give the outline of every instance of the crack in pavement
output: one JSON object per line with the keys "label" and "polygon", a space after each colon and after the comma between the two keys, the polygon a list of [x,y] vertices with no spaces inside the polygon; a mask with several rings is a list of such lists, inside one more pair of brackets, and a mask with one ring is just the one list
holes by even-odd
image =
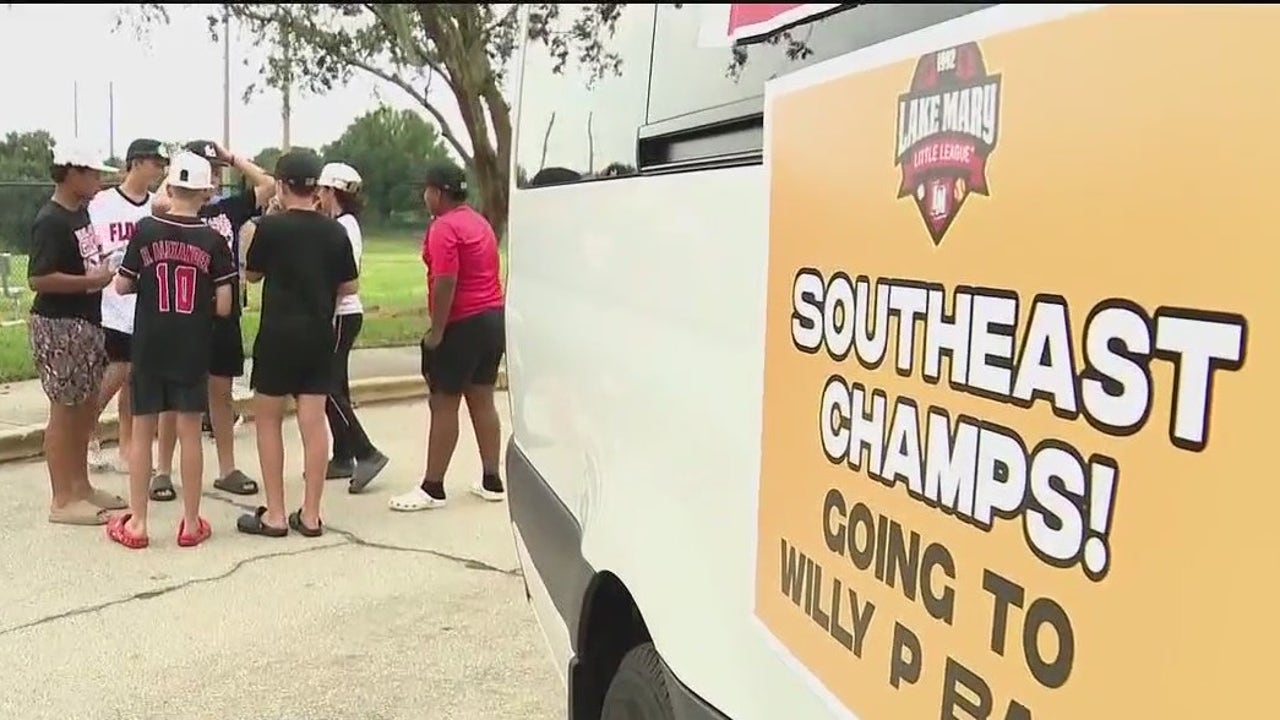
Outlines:
{"label": "crack in pavement", "polygon": [[[523,575],[519,568],[507,570],[476,559],[425,548],[398,545],[368,540],[351,531],[325,524],[326,533],[338,536],[342,540],[303,548],[265,553],[240,559],[224,572],[214,575],[193,578],[155,589],[142,591],[123,597],[52,614],[0,630],[1,637],[66,619],[98,613],[107,609],[139,601],[147,601],[185,589],[224,580],[248,566],[261,561],[283,557],[295,556],[345,547],[362,547],[378,550],[425,555],[457,564],[467,569],[493,573],[508,577],[519,577]],[[258,507],[206,492],[202,497],[252,513]]]}
{"label": "crack in pavement", "polygon": [[[368,540],[353,532],[326,523],[324,527],[326,534],[332,533],[344,538],[351,544],[356,546],[387,551],[420,554],[448,561],[462,566],[467,569],[493,573],[513,577],[522,577],[522,572],[518,567],[513,569],[504,569],[474,558],[466,557],[428,548],[399,545]],[[222,503],[250,513],[254,512],[258,506],[240,502],[218,495],[206,492],[201,497]]]}
{"label": "crack in pavement", "polygon": [[127,596],[53,614],[0,630],[1,637],[61,620],[96,613],[109,608],[134,602],[150,600],[188,588],[220,581],[229,577],[244,568],[257,562],[274,558],[300,555],[342,547],[348,547],[351,543],[344,541],[285,551],[281,551],[248,557],[235,562],[228,570],[213,576],[198,577],[155,589],[143,591]]}

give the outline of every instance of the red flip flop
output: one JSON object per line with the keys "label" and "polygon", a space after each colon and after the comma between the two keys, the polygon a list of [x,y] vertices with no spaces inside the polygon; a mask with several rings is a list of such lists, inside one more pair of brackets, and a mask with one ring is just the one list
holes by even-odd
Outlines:
{"label": "red flip flop", "polygon": [[186,547],[193,547],[198,545],[209,538],[212,534],[211,527],[207,521],[201,516],[198,520],[198,527],[195,533],[188,534],[185,524],[185,520],[180,520],[178,528],[178,534],[177,541],[179,546]]}
{"label": "red flip flop", "polygon": [[122,513],[111,518],[107,524],[107,534],[111,540],[129,549],[143,549],[149,545],[149,537],[145,535],[135,535],[130,533],[126,526],[128,520],[133,516],[129,513]]}

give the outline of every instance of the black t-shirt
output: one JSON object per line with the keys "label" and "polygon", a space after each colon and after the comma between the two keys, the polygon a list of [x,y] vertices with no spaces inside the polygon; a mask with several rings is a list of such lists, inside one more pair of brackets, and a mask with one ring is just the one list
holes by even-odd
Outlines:
{"label": "black t-shirt", "polygon": [[[224,239],[231,254],[232,260],[238,271],[239,265],[239,232],[243,225],[258,213],[257,198],[255,190],[249,190],[242,193],[225,197],[203,206],[198,212],[198,216]],[[236,289],[234,293],[232,316],[240,316],[240,293]],[[237,275],[234,281],[237,288],[239,279]]]}
{"label": "black t-shirt", "polygon": [[232,283],[238,276],[228,246],[221,236],[198,218],[159,215],[140,220],[127,247],[119,272],[136,283],[137,293],[131,360],[136,371],[174,382],[197,381],[208,372],[212,326],[215,315],[215,290],[217,286]]}
{"label": "black t-shirt", "polygon": [[302,351],[310,351],[316,343],[326,346],[332,345],[332,326],[339,285],[357,278],[357,269],[345,228],[335,220],[316,212],[305,210],[289,210],[257,219],[257,227],[246,258],[246,270],[262,274],[264,278],[259,339],[280,340]]}
{"label": "black t-shirt", "polygon": [[[28,278],[40,277],[56,273],[83,276],[105,262],[86,207],[72,211],[51,200],[38,211],[32,227],[31,247],[27,273]],[[101,323],[101,291],[90,293],[36,293],[31,308],[32,314],[50,318],[81,318],[94,323]]]}

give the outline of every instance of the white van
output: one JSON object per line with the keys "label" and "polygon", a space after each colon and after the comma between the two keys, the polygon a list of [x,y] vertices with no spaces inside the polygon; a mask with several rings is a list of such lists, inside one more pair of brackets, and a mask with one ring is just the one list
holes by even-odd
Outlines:
{"label": "white van", "polygon": [[1280,121],[1280,104],[1249,90],[1272,85],[1266,51],[1280,25],[1276,6],[878,4],[831,6],[763,42],[735,48],[708,46],[698,5],[625,5],[607,48],[620,58],[619,72],[594,79],[572,55],[560,73],[545,47],[528,47],[519,77],[510,226],[508,365],[514,430],[507,456],[511,515],[530,599],[567,687],[568,718],[704,720],[1142,718],[1262,717],[1280,628],[1257,568],[1275,549],[1272,515],[1280,490],[1255,472],[1272,440],[1265,419],[1277,389],[1274,256],[1266,254],[1270,177],[1280,145],[1264,140]]}

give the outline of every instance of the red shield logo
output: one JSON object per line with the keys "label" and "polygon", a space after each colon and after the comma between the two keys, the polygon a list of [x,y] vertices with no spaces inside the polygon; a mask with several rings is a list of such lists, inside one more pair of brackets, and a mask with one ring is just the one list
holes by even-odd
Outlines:
{"label": "red shield logo", "polygon": [[897,196],[913,198],[935,245],[940,243],[970,194],[990,195],[986,172],[988,160],[999,139],[1001,76],[988,74],[981,50],[977,43],[966,44],[928,54],[918,60],[909,91],[899,97],[896,130],[896,165],[901,168],[902,177]]}

